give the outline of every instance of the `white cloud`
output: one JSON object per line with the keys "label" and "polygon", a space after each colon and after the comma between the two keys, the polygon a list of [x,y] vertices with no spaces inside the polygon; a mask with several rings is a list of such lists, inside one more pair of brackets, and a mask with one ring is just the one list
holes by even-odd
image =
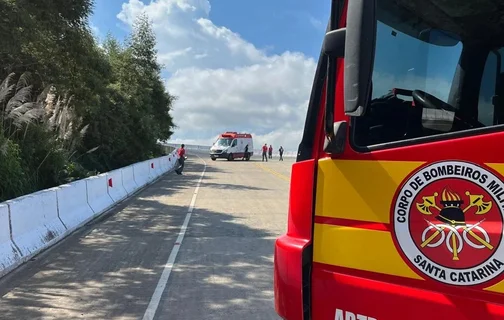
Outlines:
{"label": "white cloud", "polygon": [[272,144],[275,148],[281,144],[287,149],[295,151],[300,140],[316,64],[314,60],[300,53],[286,52],[280,55],[268,55],[265,49],[258,48],[228,28],[215,25],[209,18],[211,6],[208,0],[153,0],[148,5],[138,0],[130,0],[122,5],[122,11],[116,16],[129,27],[141,11],[146,12],[153,23],[158,42],[158,58],[170,75],[166,82],[168,91],[178,97],[171,112],[178,127],[173,137],[173,142],[184,142],[188,144],[213,142],[216,135],[224,131],[238,131],[254,133],[254,142],[258,146],[264,143]]}
{"label": "white cloud", "polygon": [[122,5],[122,10],[117,17],[131,27],[136,17],[141,11],[147,13],[153,24],[157,37],[160,62],[164,64],[167,70],[171,72],[185,68],[229,68],[245,66],[255,63],[262,63],[269,60],[263,51],[243,39],[239,35],[224,27],[215,25],[209,18],[210,4],[208,0],[154,0],[147,5],[139,0],[130,0]]}
{"label": "white cloud", "polygon": [[[130,27],[140,12],[146,12],[153,23],[158,42],[158,58],[170,75],[166,82],[168,91],[178,97],[171,112],[178,127],[172,138],[173,142],[191,144],[211,144],[219,133],[226,131],[249,132],[253,134],[256,148],[265,143],[272,144],[276,150],[282,144],[286,150],[296,151],[301,138],[316,64],[315,60],[300,53],[286,52],[280,55],[268,54],[265,49],[258,48],[228,28],[215,25],[209,18],[211,7],[208,0],[151,0],[148,5],[138,0],[128,0],[117,17]],[[408,77],[401,78],[388,74],[376,74],[373,83],[374,92],[384,94],[391,89],[398,86],[405,89],[423,89],[446,101],[451,83],[441,79],[429,79],[427,87],[425,78],[415,76],[413,70],[408,70]],[[309,15],[309,22],[321,29],[324,25]]]}

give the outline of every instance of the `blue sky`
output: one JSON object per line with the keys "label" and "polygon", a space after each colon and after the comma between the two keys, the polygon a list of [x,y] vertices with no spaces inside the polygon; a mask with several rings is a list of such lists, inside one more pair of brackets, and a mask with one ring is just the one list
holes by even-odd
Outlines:
{"label": "blue sky", "polygon": [[[121,40],[128,34],[130,26],[139,13],[146,12],[153,23],[158,43],[158,59],[165,67],[163,74],[167,90],[178,98],[172,108],[172,115],[177,126],[171,142],[194,144],[209,144],[223,131],[235,131],[252,133],[258,146],[264,144],[283,145],[286,150],[295,151],[301,138],[316,65],[330,10],[330,0],[309,1],[303,0],[258,0],[252,1],[230,0],[95,0],[95,10],[90,22],[102,38],[108,31]],[[373,83],[373,96],[377,97],[395,87],[424,90],[446,101],[462,46],[448,47],[436,47],[399,33],[393,37],[391,28],[379,24]]]}
{"label": "blue sky", "polygon": [[171,142],[209,144],[219,134],[225,131],[246,131],[253,134],[259,146],[264,143],[283,146],[287,150],[296,150],[302,132],[315,69],[329,14],[330,1],[282,0],[257,0],[253,1],[215,0],[95,0],[95,9],[90,21],[95,32],[102,38],[108,31],[121,41],[128,34],[133,20],[141,12],[146,12],[153,23],[158,43],[158,59],[166,67],[162,73],[168,91],[178,97],[172,108],[172,115],[177,126]]}
{"label": "blue sky", "polygon": [[[209,18],[217,25],[224,26],[239,34],[246,40],[252,43],[257,47],[263,49],[272,54],[280,54],[286,51],[299,51],[315,58],[318,56],[329,14],[330,1],[326,0],[320,1],[292,0],[257,0],[253,1],[221,0],[212,0]],[[95,8],[91,21],[92,25],[98,28],[102,37],[109,31],[118,39],[123,39],[127,34],[128,27],[116,17],[121,10],[121,6],[126,0],[95,0]],[[140,0],[147,5],[151,0]]]}

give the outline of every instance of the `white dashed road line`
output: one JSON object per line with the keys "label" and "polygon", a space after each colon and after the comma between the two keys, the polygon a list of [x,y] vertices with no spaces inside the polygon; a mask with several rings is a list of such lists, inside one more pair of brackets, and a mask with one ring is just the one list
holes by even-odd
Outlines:
{"label": "white dashed road line", "polygon": [[197,156],[199,158],[203,161],[204,168],[198,181],[187,213],[184,221],[177,238],[174,246],[164,267],[164,269],[155,289],[143,318],[143,320],[152,320],[159,306],[160,301],[170,275],[179,250],[186,232],[196,201],[197,195],[204,175],[206,170],[206,163],[201,157]]}

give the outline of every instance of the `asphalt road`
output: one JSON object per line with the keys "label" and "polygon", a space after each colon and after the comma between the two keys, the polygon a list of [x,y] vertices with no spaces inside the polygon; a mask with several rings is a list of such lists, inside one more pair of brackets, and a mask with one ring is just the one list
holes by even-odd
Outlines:
{"label": "asphalt road", "polygon": [[101,219],[90,224],[4,278],[0,280],[0,319],[222,319],[277,319],[273,303],[273,240],[286,230],[290,168],[295,159],[286,157],[283,163],[276,158],[265,163],[256,157],[250,161],[212,161],[204,154],[202,159],[189,155],[184,174],[180,176],[170,173],[134,197],[121,204]]}

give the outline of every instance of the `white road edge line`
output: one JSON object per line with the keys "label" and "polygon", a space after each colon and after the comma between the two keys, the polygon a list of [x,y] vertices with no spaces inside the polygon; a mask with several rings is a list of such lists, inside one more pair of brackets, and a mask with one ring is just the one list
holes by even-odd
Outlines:
{"label": "white road edge line", "polygon": [[196,186],[189,208],[184,221],[174,245],[172,250],[165,265],[161,276],[158,282],[155,290],[152,296],[146,311],[142,319],[145,320],[151,320],[153,319],[158,308],[163,293],[174,265],[179,249],[181,245],[195,205],[198,192],[203,178],[205,173],[207,164],[202,158],[196,155],[199,159],[203,161],[204,167]]}

